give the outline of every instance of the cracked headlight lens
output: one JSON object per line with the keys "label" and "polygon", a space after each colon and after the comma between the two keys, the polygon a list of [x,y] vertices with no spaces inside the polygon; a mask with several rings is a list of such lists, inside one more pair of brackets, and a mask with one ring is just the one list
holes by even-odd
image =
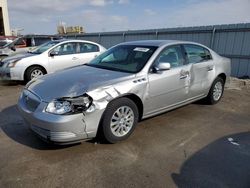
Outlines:
{"label": "cracked headlight lens", "polygon": [[72,98],[66,98],[58,99],[53,101],[48,104],[45,111],[49,113],[61,115],[66,114],[71,114],[80,113],[87,110],[91,105],[92,103],[92,99],[87,95],[83,95],[85,96],[81,96]]}
{"label": "cracked headlight lens", "polygon": [[64,114],[68,113],[72,111],[72,107],[70,103],[71,102],[65,101],[53,101],[49,103],[46,109],[46,113],[47,112],[55,114]]}

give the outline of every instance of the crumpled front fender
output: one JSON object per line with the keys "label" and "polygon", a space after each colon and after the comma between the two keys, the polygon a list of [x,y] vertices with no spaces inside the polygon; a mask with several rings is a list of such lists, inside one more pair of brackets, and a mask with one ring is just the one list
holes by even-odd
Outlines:
{"label": "crumpled front fender", "polygon": [[[88,135],[93,135],[91,134],[96,133],[101,120],[103,114],[108,104],[112,101],[120,97],[126,96],[129,95],[135,95],[141,99],[141,101],[144,101],[147,95],[147,90],[148,86],[146,77],[142,77],[144,78],[137,78],[114,85],[107,86],[100,88],[87,92],[87,93],[93,100],[93,104],[94,110],[90,112],[87,111],[85,118],[90,120],[89,121],[93,121],[97,122],[92,124],[93,125],[95,124],[95,126],[90,127],[86,121],[87,128],[86,126],[86,131]],[[88,119],[91,115],[93,119]]]}

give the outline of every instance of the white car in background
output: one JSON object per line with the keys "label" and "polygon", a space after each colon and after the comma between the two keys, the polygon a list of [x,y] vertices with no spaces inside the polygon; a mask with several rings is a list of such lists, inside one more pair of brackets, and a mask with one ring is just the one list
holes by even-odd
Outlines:
{"label": "white car in background", "polygon": [[81,40],[57,40],[48,42],[42,45],[31,51],[24,54],[19,54],[5,58],[0,63],[0,78],[4,80],[22,80],[29,81],[45,74],[52,73],[58,70],[76,66],[87,63],[100,54],[107,50],[102,46],[93,42]]}
{"label": "white car in background", "polygon": [[1,40],[0,38],[0,49],[9,44],[13,42],[13,40],[7,39],[3,39]]}

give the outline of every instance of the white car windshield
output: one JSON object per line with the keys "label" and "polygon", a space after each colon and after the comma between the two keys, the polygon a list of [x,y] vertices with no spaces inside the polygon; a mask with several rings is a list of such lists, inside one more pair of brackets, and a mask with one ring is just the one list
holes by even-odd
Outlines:
{"label": "white car windshield", "polygon": [[86,65],[104,69],[132,73],[136,73],[140,71],[145,65],[157,48],[158,47],[152,46],[148,46],[126,45],[121,45],[110,49],[93,60],[88,64],[86,64]]}
{"label": "white car windshield", "polygon": [[52,41],[45,43],[39,46],[33,50],[28,53],[36,54],[40,54],[46,51],[57,44],[61,42],[59,41]]}

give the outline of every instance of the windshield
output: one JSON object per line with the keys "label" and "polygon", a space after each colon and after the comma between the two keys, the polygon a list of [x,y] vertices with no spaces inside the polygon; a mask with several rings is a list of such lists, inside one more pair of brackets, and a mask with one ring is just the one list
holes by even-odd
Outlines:
{"label": "windshield", "polygon": [[6,41],[0,41],[0,47],[3,47],[7,44],[9,43]]}
{"label": "windshield", "polygon": [[51,41],[46,43],[45,43],[41,45],[34,49],[35,50],[30,51],[30,53],[35,54],[40,54],[44,52],[57,44],[61,42],[59,41]]}
{"label": "windshield", "polygon": [[145,65],[157,48],[158,47],[152,46],[147,46],[127,45],[120,45],[110,49],[99,56],[93,60],[88,64],[86,65],[90,66],[117,71],[133,73],[136,73],[140,71]]}
{"label": "windshield", "polygon": [[4,45],[3,48],[10,47],[10,46],[14,46],[16,42],[17,41],[21,38],[17,38],[11,42]]}

